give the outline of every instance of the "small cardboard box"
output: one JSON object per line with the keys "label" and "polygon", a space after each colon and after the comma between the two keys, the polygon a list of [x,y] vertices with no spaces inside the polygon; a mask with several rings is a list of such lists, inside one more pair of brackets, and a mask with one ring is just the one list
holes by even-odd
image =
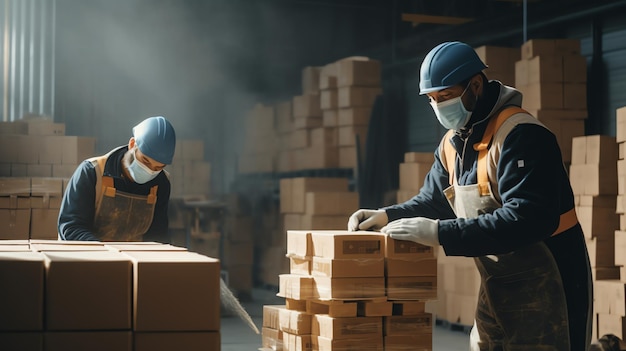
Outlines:
{"label": "small cardboard box", "polygon": [[282,346],[284,350],[312,350],[312,342],[311,340],[313,336],[309,334],[310,335],[295,335],[290,333],[282,332]]}
{"label": "small cardboard box", "polygon": [[399,166],[399,171],[400,175],[399,182],[400,189],[407,190],[411,190],[416,192],[420,190],[424,183],[426,176],[430,170],[432,166],[432,162],[430,163],[401,163]]}
{"label": "small cardboard box", "polygon": [[29,239],[30,227],[30,219],[31,209],[0,209],[0,239]]}
{"label": "small cardboard box", "polygon": [[384,258],[374,258],[370,259],[366,258],[362,259],[336,259],[317,257],[313,257],[311,263],[311,275],[316,276],[338,278],[369,277],[384,277]]}
{"label": "small cardboard box", "polygon": [[[132,268],[130,260],[122,254],[108,251],[60,251],[58,252],[44,252],[45,258],[46,279],[45,294],[45,329],[50,331],[77,330],[129,330],[131,326],[131,305],[132,287],[131,282]],[[80,294],[76,294],[77,282],[80,282]],[[109,302],[103,305],[104,300]]]}
{"label": "small cardboard box", "polygon": [[338,120],[339,110],[337,109],[327,109],[322,111],[322,125],[325,127],[337,127],[338,125]]}
{"label": "small cardboard box", "polygon": [[413,316],[384,316],[384,336],[401,335],[432,334],[433,328],[433,321],[432,314],[428,313],[422,313],[424,314]]}
{"label": "small cardboard box", "polygon": [[338,109],[338,125],[341,126],[359,125],[360,126],[364,125],[368,125],[370,120],[372,108],[368,106],[363,107],[358,107],[344,108]]}
{"label": "small cardboard box", "polygon": [[365,61],[359,60],[351,60],[345,59],[337,62],[338,69],[337,84],[339,87],[354,86],[379,86],[381,82],[381,66],[380,61],[374,60],[369,60]]}
{"label": "small cardboard box", "polygon": [[336,89],[329,89],[327,90],[322,90],[320,93],[320,108],[323,110],[329,110],[338,108],[338,90]]}
{"label": "small cardboard box", "polygon": [[57,226],[59,214],[59,208],[33,208],[31,211],[30,238],[33,239],[54,239],[58,238],[58,231]]}
{"label": "small cardboard box", "polygon": [[263,319],[262,326],[273,329],[280,329],[280,311],[286,309],[285,305],[263,305]]}
{"label": "small cardboard box", "polygon": [[437,276],[433,277],[387,277],[387,295],[390,300],[420,300],[437,299]]}
{"label": "small cardboard box", "polygon": [[315,286],[315,297],[323,300],[340,299],[351,299],[376,298],[385,296],[385,281],[384,277],[369,277],[347,278],[335,278],[314,276]]}
{"label": "small cardboard box", "polygon": [[338,132],[338,145],[343,147],[348,146],[356,146],[357,144],[357,135],[359,144],[361,146],[361,150],[364,150],[364,146],[366,142],[368,130],[368,125],[348,125],[339,127]]}
{"label": "small cardboard box", "polygon": [[338,128],[319,127],[321,128],[316,128],[311,130],[311,135],[310,133],[311,141],[311,146],[334,146],[338,145]]}
{"label": "small cardboard box", "polygon": [[41,138],[41,147],[39,151],[39,162],[46,164],[61,164],[62,160],[62,156],[63,144],[64,136],[45,136]]}
{"label": "small cardboard box", "polygon": [[283,347],[283,335],[282,331],[275,329],[263,327],[261,332],[262,336],[262,348],[268,348],[271,350],[281,350]]}
{"label": "small cardboard box", "polygon": [[306,192],[327,191],[348,191],[348,178],[326,178],[322,177],[318,178],[314,177],[299,177],[297,178],[292,178],[291,190],[292,198],[292,213],[305,213],[306,197]]}
{"label": "small cardboard box", "polygon": [[63,196],[62,189],[62,179],[57,178],[43,177],[31,177],[31,196],[40,196],[61,197]]}
{"label": "small cardboard box", "polygon": [[313,256],[313,249],[310,232],[302,230],[287,230],[287,254],[289,257],[294,256],[302,258],[309,257]]}
{"label": "small cardboard box", "polygon": [[310,335],[311,333],[312,315],[305,312],[296,311],[285,309],[280,309],[279,312],[279,329],[285,333],[288,333],[296,335]]}
{"label": "small cardboard box", "polygon": [[344,87],[340,87],[338,90],[338,108],[361,107],[370,107],[374,105],[376,99],[382,92],[381,87],[365,87],[348,86]]}
{"label": "small cardboard box", "polygon": [[[313,350],[320,351],[354,350],[365,351],[384,351],[383,342],[383,336],[363,336],[358,338],[342,339],[334,339],[318,336],[313,336],[312,339]],[[413,350],[412,344],[409,349]]]}
{"label": "small cardboard box", "polygon": [[[339,168],[354,168],[358,166],[357,157],[357,151],[356,146],[346,146],[342,147],[339,147]],[[360,150],[362,160],[364,151],[365,150]]]}
{"label": "small cardboard box", "polygon": [[432,165],[434,162],[434,153],[428,152],[406,152],[404,155],[404,162],[407,163],[419,163],[428,164]]}
{"label": "small cardboard box", "polygon": [[290,274],[301,275],[307,276],[311,274],[311,259],[309,258],[290,257]]}
{"label": "small cardboard box", "polygon": [[133,333],[130,331],[70,331],[66,332],[46,332],[44,335],[44,350],[49,351],[78,350],[88,350],[101,351],[112,350],[127,351],[138,350],[133,348]]}
{"label": "small cardboard box", "polygon": [[25,251],[21,252],[0,252],[0,280],[5,282],[0,290],[0,331],[41,331],[43,327],[44,289],[44,256],[40,253]]}
{"label": "small cardboard box", "polygon": [[65,136],[63,143],[63,151],[62,164],[69,165],[76,165],[80,163],[84,160],[91,157],[97,156],[95,153],[95,147],[96,139],[93,137],[71,136]]}
{"label": "small cardboard box", "polygon": [[[319,191],[317,192],[306,192],[306,198],[305,213],[312,215],[349,215],[359,208],[359,195],[357,192],[339,191]],[[347,224],[347,216],[345,220]]]}
{"label": "small cardboard box", "polygon": [[437,276],[437,258],[425,258],[408,260],[406,259],[385,258],[385,273],[387,277],[396,277],[419,276]]}
{"label": "small cardboard box", "polygon": [[322,114],[320,102],[320,94],[316,93],[309,93],[298,96],[294,96],[292,101],[294,121],[299,118],[314,117],[320,117],[321,119]]}
{"label": "small cardboard box", "polygon": [[313,247],[312,256],[341,259],[372,258],[379,258],[384,257],[384,245],[385,235],[377,233],[359,231],[353,232],[337,230],[339,231],[311,231],[311,240]]}
{"label": "small cardboard box", "polygon": [[523,98],[522,108],[534,110],[547,109],[563,109],[563,83],[530,83],[525,85],[518,85],[517,87],[523,95],[524,99]]}
{"label": "small cardboard box", "polygon": [[[221,346],[221,333],[218,331],[202,331],[198,332],[139,332],[133,333],[134,337],[134,346],[133,351],[175,350],[188,350],[192,351],[209,350],[220,350]],[[113,347],[108,350],[114,350]]]}
{"label": "small cardboard box", "polygon": [[390,236],[385,235],[385,257],[395,259],[410,259],[433,258],[435,257],[435,250],[431,247],[410,241],[392,239]]}
{"label": "small cardboard box", "polygon": [[313,316],[312,323],[312,334],[333,340],[348,339],[358,339],[362,337],[382,336],[383,324],[382,317],[348,317],[334,318],[323,314],[319,314]]}
{"label": "small cardboard box", "polygon": [[[219,260],[191,252],[162,252],[136,251],[134,252],[123,252],[133,261],[133,284],[134,288],[133,307],[133,325],[135,331],[220,331],[220,264]],[[159,295],[153,292],[159,290]]]}
{"label": "small cardboard box", "polygon": [[313,282],[313,278],[311,277],[287,274],[279,274],[279,292],[276,294],[281,297],[299,300],[305,300],[315,298]]}

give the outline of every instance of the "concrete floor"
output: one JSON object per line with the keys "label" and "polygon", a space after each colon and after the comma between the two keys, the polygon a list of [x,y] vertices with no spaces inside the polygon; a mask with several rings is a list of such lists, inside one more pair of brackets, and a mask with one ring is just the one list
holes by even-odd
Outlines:
{"label": "concrete floor", "polygon": [[[256,334],[247,324],[238,317],[227,312],[222,316],[221,325],[222,351],[245,351],[258,350],[261,346],[261,336]],[[469,350],[469,337],[463,330],[452,330],[448,327],[440,326],[436,326],[433,330],[433,351],[448,351]],[[276,296],[274,292],[268,290],[258,289],[254,289],[252,295],[251,301],[241,302],[251,316],[256,326],[260,331],[262,324],[262,311],[264,305],[279,305],[284,304],[284,299]]]}

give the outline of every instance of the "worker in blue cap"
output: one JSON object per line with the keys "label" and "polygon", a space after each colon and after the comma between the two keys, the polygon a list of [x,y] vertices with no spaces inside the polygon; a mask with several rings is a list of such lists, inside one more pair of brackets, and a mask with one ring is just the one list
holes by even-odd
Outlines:
{"label": "worker in blue cap", "polygon": [[349,219],[348,230],[378,229],[394,239],[413,241],[427,246],[442,247],[446,255],[473,257],[481,278],[474,327],[471,334],[471,350],[537,350],[586,351],[590,344],[592,320],[592,285],[590,264],[584,235],[576,216],[573,193],[555,134],[522,108],[522,94],[516,89],[488,79],[483,71],[487,67],[480,59],[473,48],[462,42],[445,42],[435,47],[425,56],[420,69],[419,95],[427,95],[438,122],[448,130],[435,152],[435,161],[419,193],[406,202],[375,210],[363,209],[356,211]]}
{"label": "worker in blue cap", "polygon": [[88,159],[82,162],[77,168],[66,187],[58,219],[58,231],[60,240],[117,241],[146,241],[169,242],[168,231],[168,205],[170,194],[169,174],[164,169],[173,159],[176,141],[174,128],[168,120],[161,116],[146,118],[132,129],[132,136],[127,144],[116,148],[105,155]]}

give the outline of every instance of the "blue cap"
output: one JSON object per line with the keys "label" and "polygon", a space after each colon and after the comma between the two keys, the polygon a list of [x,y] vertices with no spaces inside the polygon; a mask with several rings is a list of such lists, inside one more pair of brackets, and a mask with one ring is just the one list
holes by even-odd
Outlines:
{"label": "blue cap", "polygon": [[176,142],[176,138],[174,129],[170,122],[161,116],[147,118],[132,129],[133,135],[137,146],[142,153],[158,162],[165,164],[171,164],[174,154]]}
{"label": "blue cap", "polygon": [[420,95],[448,88],[460,83],[465,80],[480,72],[487,67],[481,60],[473,48],[466,44],[461,42],[456,41],[454,42],[445,42],[435,47],[427,54],[422,63],[420,71]]}

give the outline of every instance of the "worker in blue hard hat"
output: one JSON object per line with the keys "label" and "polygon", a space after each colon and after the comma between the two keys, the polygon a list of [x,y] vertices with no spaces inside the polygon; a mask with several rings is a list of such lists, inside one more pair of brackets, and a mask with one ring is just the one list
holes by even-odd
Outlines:
{"label": "worker in blue hard hat", "polygon": [[168,205],[170,194],[169,174],[163,169],[173,161],[176,141],[174,128],[168,120],[161,116],[146,118],[132,129],[132,136],[127,144],[116,148],[105,155],[88,159],[79,165],[68,183],[62,202],[58,222],[59,239],[64,240],[133,241],[146,241],[169,242],[168,231]]}
{"label": "worker in blue hard hat", "polygon": [[363,209],[356,211],[348,220],[348,230],[379,229],[394,239],[412,241],[429,246],[442,246],[446,255],[473,257],[481,277],[481,282],[471,339],[471,350],[567,350],[586,351],[590,343],[592,310],[592,279],[585,239],[574,209],[574,197],[557,140],[553,133],[521,107],[522,93],[495,80],[489,81],[483,71],[486,67],[472,47],[460,42],[445,42],[432,49],[424,58],[420,71],[419,95],[427,95],[438,120],[447,130],[435,152],[435,161],[419,193],[406,202],[375,210]]}

